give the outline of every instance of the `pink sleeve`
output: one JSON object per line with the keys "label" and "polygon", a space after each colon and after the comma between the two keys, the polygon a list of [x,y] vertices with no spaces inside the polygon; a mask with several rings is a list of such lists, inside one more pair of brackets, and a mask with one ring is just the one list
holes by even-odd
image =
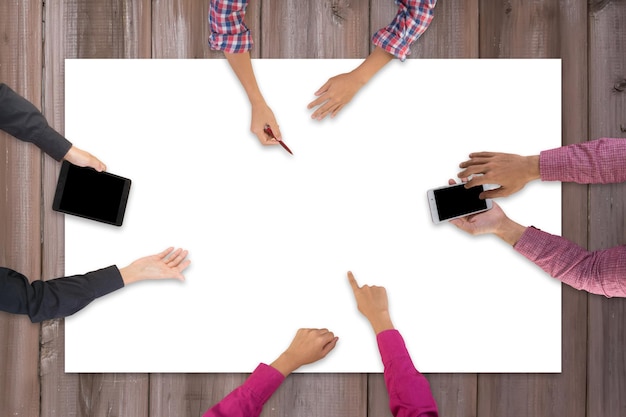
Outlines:
{"label": "pink sleeve", "polygon": [[412,362],[402,337],[397,330],[386,330],[377,335],[378,346],[384,366],[384,376],[389,396],[390,409],[394,417],[438,417],[437,406],[431,392],[429,384],[425,377],[417,371]]}
{"label": "pink sleeve", "polygon": [[263,406],[284,380],[284,376],[277,370],[272,367],[265,364],[260,364],[245,382],[206,412],[202,417],[255,417],[260,416]]}
{"label": "pink sleeve", "polygon": [[593,141],[560,147],[555,149],[540,152],[540,173],[542,181],[551,181],[574,182],[583,184],[602,183],[617,183],[626,181],[626,139],[612,138],[604,138]]}
{"label": "pink sleeve", "polygon": [[528,227],[516,245],[514,249],[536,264],[553,277],[574,288],[609,297],[626,297],[626,246],[620,246],[608,249],[591,252],[562,237],[549,234],[533,227]]}

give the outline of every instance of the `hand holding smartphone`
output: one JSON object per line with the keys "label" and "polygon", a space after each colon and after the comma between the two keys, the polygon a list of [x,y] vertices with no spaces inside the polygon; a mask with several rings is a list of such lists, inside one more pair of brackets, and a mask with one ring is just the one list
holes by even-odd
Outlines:
{"label": "hand holding smartphone", "polygon": [[427,194],[432,220],[436,224],[462,217],[486,211],[493,207],[491,199],[480,200],[479,196],[484,190],[484,185],[479,185],[465,190],[464,183],[445,186],[428,190]]}

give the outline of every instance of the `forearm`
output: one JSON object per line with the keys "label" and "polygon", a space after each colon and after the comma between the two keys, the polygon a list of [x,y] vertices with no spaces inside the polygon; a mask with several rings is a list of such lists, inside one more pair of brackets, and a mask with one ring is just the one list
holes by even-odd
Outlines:
{"label": "forearm", "polygon": [[389,330],[393,330],[394,328],[393,322],[392,322],[388,311],[379,314],[375,317],[373,317],[369,320],[375,335],[377,335],[384,331]]}
{"label": "forearm", "polygon": [[553,277],[574,288],[609,297],[626,297],[626,246],[620,246],[608,249],[595,251],[589,251],[570,241],[559,236],[552,235],[531,227],[526,230],[515,246],[515,250],[536,264]]}
{"label": "forearm", "polygon": [[259,88],[255,77],[249,52],[242,53],[224,53],[232,69],[245,91],[252,106],[263,104],[266,103]]}
{"label": "forearm", "polygon": [[352,71],[361,86],[365,85],[373,76],[389,62],[393,59],[393,55],[389,53],[377,46],[374,50],[356,69]]}
{"label": "forearm", "polygon": [[507,243],[513,246],[515,246],[527,228],[513,221],[506,216],[495,229],[494,234]]}

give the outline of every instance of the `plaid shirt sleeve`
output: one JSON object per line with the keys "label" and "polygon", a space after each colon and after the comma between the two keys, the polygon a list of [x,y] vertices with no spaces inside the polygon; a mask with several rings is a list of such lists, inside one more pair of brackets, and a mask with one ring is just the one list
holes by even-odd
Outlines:
{"label": "plaid shirt sleeve", "polygon": [[410,53],[410,46],[414,42],[426,31],[433,18],[433,10],[436,4],[436,0],[394,0],[399,7],[397,14],[391,23],[387,26],[379,30],[373,35],[372,40],[373,44],[383,49],[403,61]]}
{"label": "plaid shirt sleeve", "polygon": [[597,140],[562,147],[540,152],[540,173],[542,181],[551,181],[574,182],[583,184],[612,183],[626,182],[626,138],[602,138]]}
{"label": "plaid shirt sleeve", "polygon": [[574,288],[609,297],[626,297],[626,246],[619,246],[603,250],[589,251],[564,238],[544,232],[533,227],[528,227],[515,246],[515,250],[533,262],[553,277]]}
{"label": "plaid shirt sleeve", "polygon": [[244,22],[245,10],[249,0],[211,0],[209,8],[209,25],[210,29],[209,44],[210,48],[214,50],[219,50],[228,53],[242,53],[250,50],[253,45],[251,34]]}

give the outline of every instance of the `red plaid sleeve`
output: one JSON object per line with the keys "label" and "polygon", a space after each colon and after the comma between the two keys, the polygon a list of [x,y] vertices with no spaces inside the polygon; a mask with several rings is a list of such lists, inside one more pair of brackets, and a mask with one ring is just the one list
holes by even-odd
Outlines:
{"label": "red plaid sleeve", "polygon": [[244,22],[245,10],[248,4],[248,0],[211,0],[209,8],[209,22],[210,28],[209,45],[211,49],[218,50],[229,53],[240,53],[245,52],[251,49],[253,45],[252,37],[248,28]]}
{"label": "red plaid sleeve", "polygon": [[414,42],[426,31],[432,20],[436,0],[394,0],[399,7],[397,14],[391,23],[387,26],[379,30],[373,35],[372,40],[373,44],[383,49],[403,61],[405,60],[410,51],[410,46]]}
{"label": "red plaid sleeve", "polygon": [[562,147],[541,152],[540,157],[540,173],[542,181],[551,181],[574,182],[583,184],[610,183],[626,182],[626,138],[602,138],[597,140]]}

